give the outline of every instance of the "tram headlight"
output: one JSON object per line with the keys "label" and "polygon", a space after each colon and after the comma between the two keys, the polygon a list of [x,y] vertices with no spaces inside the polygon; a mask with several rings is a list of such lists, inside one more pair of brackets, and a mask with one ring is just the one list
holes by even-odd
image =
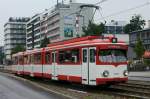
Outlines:
{"label": "tram headlight", "polygon": [[128,74],[129,74],[127,70],[125,70],[123,74],[125,75],[123,76],[128,76]]}
{"label": "tram headlight", "polygon": [[103,72],[103,76],[106,77],[110,76],[109,75],[109,72],[107,70]]}
{"label": "tram headlight", "polygon": [[118,42],[117,38],[112,38],[112,43],[117,43]]}

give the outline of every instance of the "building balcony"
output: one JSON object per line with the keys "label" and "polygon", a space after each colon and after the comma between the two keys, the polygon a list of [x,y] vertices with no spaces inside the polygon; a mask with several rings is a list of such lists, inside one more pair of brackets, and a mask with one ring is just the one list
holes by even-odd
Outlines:
{"label": "building balcony", "polygon": [[47,31],[49,31],[47,32],[53,31],[60,28],[60,25],[58,24],[56,25],[51,26],[53,27],[48,27]]}
{"label": "building balcony", "polygon": [[35,43],[41,41],[41,38],[37,38],[39,39],[34,40]]}
{"label": "building balcony", "polygon": [[32,44],[32,41],[28,42],[25,43],[27,44]]}
{"label": "building balcony", "polygon": [[40,48],[40,44],[36,45],[35,44],[34,48]]}

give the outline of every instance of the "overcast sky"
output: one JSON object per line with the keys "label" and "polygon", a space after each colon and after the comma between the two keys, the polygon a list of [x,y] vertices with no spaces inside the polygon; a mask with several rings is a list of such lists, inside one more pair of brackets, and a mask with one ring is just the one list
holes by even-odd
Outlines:
{"label": "overcast sky", "polygon": [[[44,10],[50,8],[55,5],[57,0],[0,0],[0,45],[1,45],[5,44],[3,42],[4,37],[3,39],[4,30],[3,25],[7,22],[9,17],[30,17],[37,13],[43,12]],[[115,14],[115,16],[111,16],[110,15],[114,13],[122,11],[128,9],[133,8],[137,6],[146,4],[146,3],[150,2],[150,0],[107,0],[101,4],[101,8],[102,15],[105,19],[108,22],[112,20],[122,20],[129,21],[130,18],[131,20],[131,16],[135,14],[141,14],[142,16],[145,20],[149,20],[150,18],[150,14],[149,9],[150,11],[150,5],[148,5],[148,4],[142,7],[138,7],[137,9],[126,11],[123,13],[119,14]],[[92,3],[93,4],[98,2],[102,0],[76,0],[76,2],[88,3]],[[101,17],[100,13],[96,12],[98,13],[95,16],[95,20],[98,21],[102,21],[102,23],[104,19]],[[70,0],[65,0],[66,2]],[[111,17],[106,17],[104,16],[109,16]],[[61,1],[63,0],[59,0]]]}

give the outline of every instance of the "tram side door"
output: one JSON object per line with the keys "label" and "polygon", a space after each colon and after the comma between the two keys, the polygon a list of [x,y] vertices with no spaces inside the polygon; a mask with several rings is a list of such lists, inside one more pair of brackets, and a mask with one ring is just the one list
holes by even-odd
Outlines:
{"label": "tram side door", "polygon": [[96,85],[96,47],[90,47],[89,50],[89,85]]}
{"label": "tram side door", "polygon": [[89,62],[88,56],[88,52],[89,54],[88,49],[89,48],[83,48],[82,51],[82,68],[81,66],[82,70],[82,84],[88,85],[89,83],[89,65],[88,60]]}
{"label": "tram side door", "polygon": [[56,64],[57,66],[56,61],[56,52],[52,52],[52,78],[53,80],[57,80],[57,69]]}
{"label": "tram side door", "polygon": [[96,55],[95,57],[96,52],[95,54],[96,50],[96,48],[94,47],[91,47],[87,48],[83,48],[82,51],[82,84],[89,85],[95,85],[96,83],[96,77],[95,79],[94,74],[95,70],[94,70],[96,65],[95,60],[96,62]]}

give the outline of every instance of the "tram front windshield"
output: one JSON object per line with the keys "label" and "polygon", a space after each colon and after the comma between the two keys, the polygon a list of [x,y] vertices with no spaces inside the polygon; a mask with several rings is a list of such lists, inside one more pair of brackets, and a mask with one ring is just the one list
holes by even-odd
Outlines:
{"label": "tram front windshield", "polygon": [[126,50],[114,49],[106,49],[104,50],[99,50],[99,60],[102,62],[106,62],[113,63],[116,62],[114,63],[121,62],[126,62],[127,60]]}

